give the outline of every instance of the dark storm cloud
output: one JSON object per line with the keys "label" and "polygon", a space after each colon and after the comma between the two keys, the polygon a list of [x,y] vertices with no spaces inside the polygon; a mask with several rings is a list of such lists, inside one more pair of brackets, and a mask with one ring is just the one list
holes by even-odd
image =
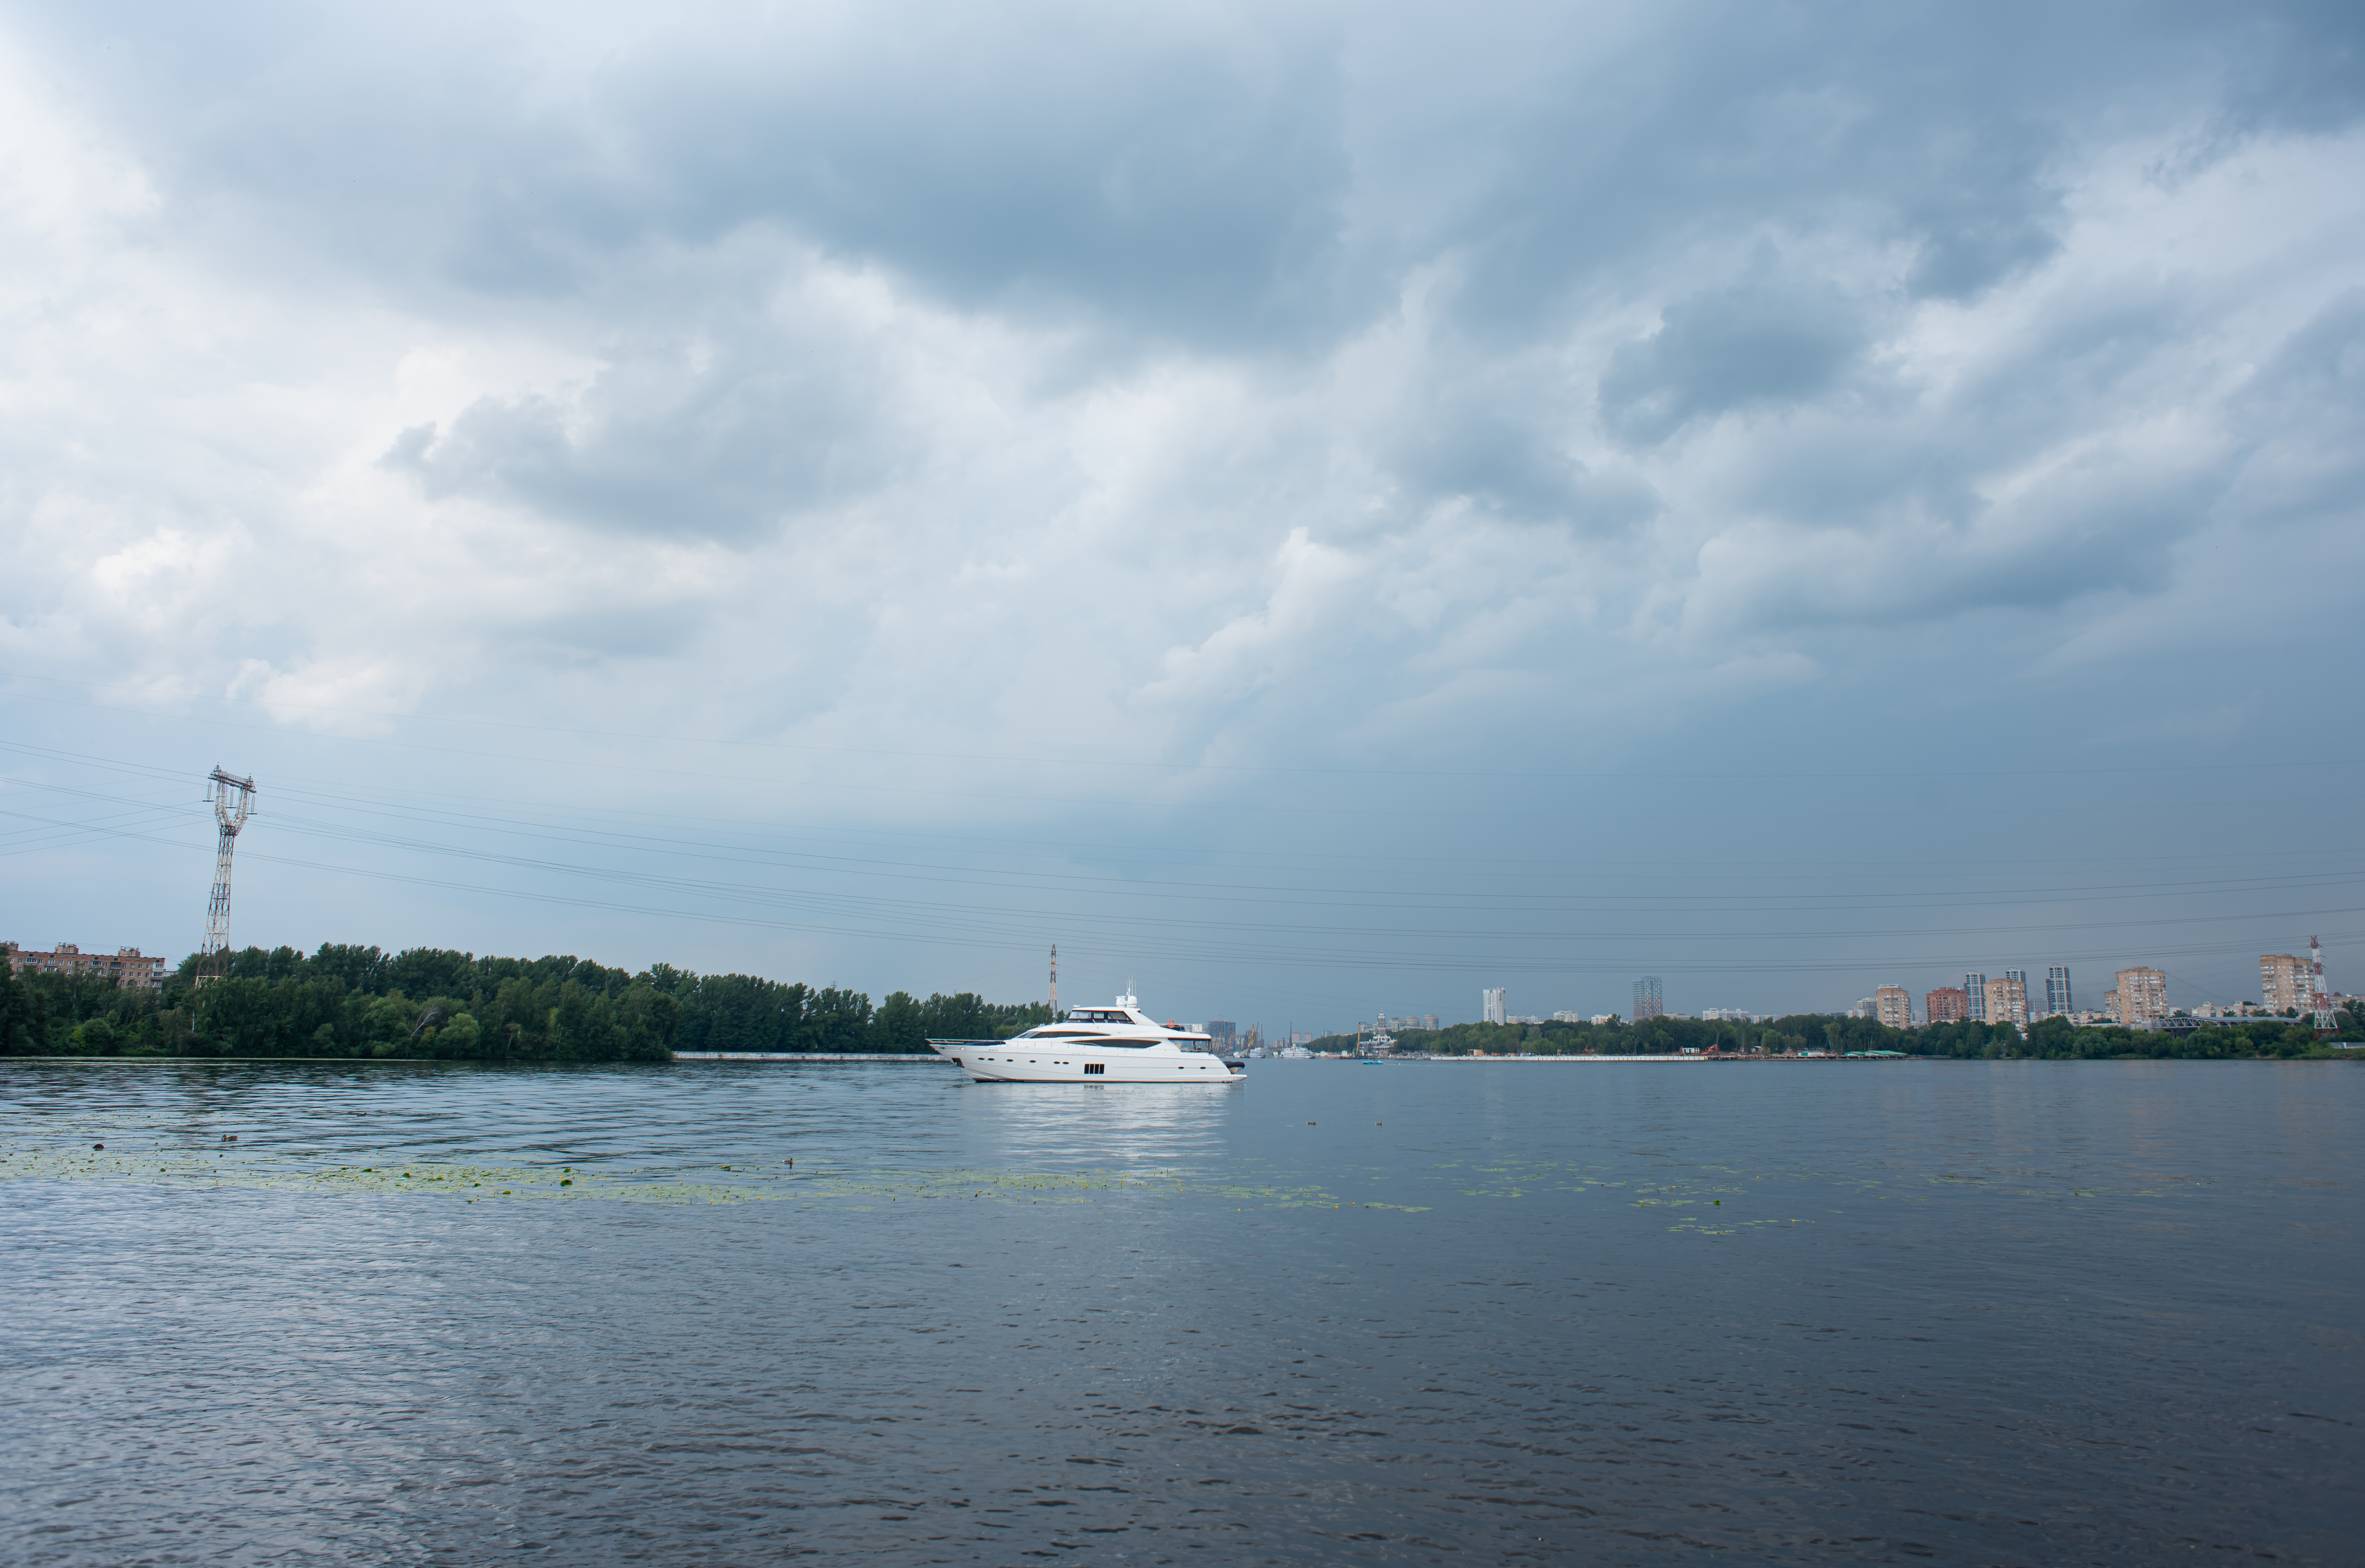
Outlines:
{"label": "dark storm cloud", "polygon": [[1609,270],[1723,237],[1740,252],[1767,224],[1908,245],[1913,291],[1963,298],[2045,259],[2059,242],[2058,160],[2089,125],[2128,125],[2212,101],[2226,125],[2345,125],[2359,111],[2355,7],[1835,6],[1133,12],[1045,4],[693,15],[633,28],[621,46],[574,51],[509,13],[464,9],[336,14],[264,6],[191,13],[102,6],[53,25],[189,189],[254,204],[378,267],[427,268],[495,293],[568,294],[614,254],[658,240],[701,244],[745,225],[776,226],[970,305],[1081,313],[1104,329],[1227,345],[1306,346],[1358,324],[1411,263],[1459,252],[1474,268],[1456,308],[1474,320],[1528,321],[1600,285]]}
{"label": "dark storm cloud", "polygon": [[779,221],[843,254],[880,258],[949,300],[1026,310],[1077,302],[1124,326],[1225,342],[1250,330],[1295,336],[1304,318],[1331,319],[1341,204],[1351,175],[1333,58],[1286,23],[1261,33],[1142,13],[1056,6],[998,11],[925,6],[830,44],[818,58],[795,36],[757,37],[742,57],[719,62],[702,39],[688,39],[614,73],[596,97],[601,118],[634,128],[633,162],[650,173],[651,211],[676,231],[706,236],[751,221]]}
{"label": "dark storm cloud", "polygon": [[[1908,514],[1967,525],[1986,478],[2116,397],[2195,320],[2172,293],[2089,296],[1955,390],[1941,430],[1880,364],[1886,335],[1917,299],[1971,304],[2061,255],[2068,182],[2098,140],[2191,126],[2210,157],[2273,127],[2337,128],[2359,112],[2353,7],[1744,6],[1143,11],[1033,5],[699,13],[654,20],[459,7],[340,15],[266,5],[207,16],[105,6],[31,18],[167,181],[166,217],[313,266],[327,255],[389,293],[527,313],[602,363],[575,387],[492,390],[441,412],[386,452],[432,498],[469,497],[614,532],[751,542],[801,515],[876,494],[928,457],[911,383],[880,372],[892,344],[767,315],[790,263],[665,267],[650,257],[717,252],[760,234],[958,311],[988,310],[1067,338],[1076,384],[1128,374],[1151,350],[1307,364],[1384,319],[1423,269],[1436,269],[1430,358],[1363,432],[1409,515],[1441,501],[1612,533],[1664,513],[1666,498],[1586,450],[1587,423],[1640,452],[1738,416],[1796,420],[1795,460],[1757,454],[1746,512],[1874,530]],[[1505,364],[1608,312],[1652,326],[1585,350]],[[1810,429],[1803,416],[1855,420],[1844,437]]]}

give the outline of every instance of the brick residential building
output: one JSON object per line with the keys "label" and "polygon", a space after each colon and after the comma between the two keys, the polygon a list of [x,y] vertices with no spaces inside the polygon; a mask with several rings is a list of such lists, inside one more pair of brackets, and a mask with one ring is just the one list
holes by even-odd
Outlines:
{"label": "brick residential building", "polygon": [[1877,1019],[1884,1025],[1896,1028],[1911,1028],[1913,1022],[1910,992],[1905,988],[1896,985],[1883,985],[1876,989],[1875,998]]}
{"label": "brick residential building", "polygon": [[120,947],[113,954],[84,953],[73,944],[60,943],[50,951],[28,950],[14,943],[0,944],[6,952],[12,974],[65,974],[111,978],[122,988],[154,990],[162,988],[165,961],[160,957],[147,957],[135,947]]}
{"label": "brick residential building", "polygon": [[1925,994],[1925,1020],[1932,1025],[1964,1022],[1970,1017],[1967,994],[1964,988],[1948,986],[1933,990]]}

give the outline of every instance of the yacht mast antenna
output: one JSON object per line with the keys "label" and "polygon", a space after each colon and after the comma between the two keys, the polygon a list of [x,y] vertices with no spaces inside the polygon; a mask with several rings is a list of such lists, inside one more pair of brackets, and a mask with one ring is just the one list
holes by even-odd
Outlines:
{"label": "yacht mast antenna", "polygon": [[232,857],[237,835],[252,813],[255,787],[252,778],[233,778],[218,766],[209,776],[207,800],[213,806],[219,827],[217,868],[209,902],[206,932],[194,980],[198,987],[227,975],[229,961],[228,937],[230,903]]}

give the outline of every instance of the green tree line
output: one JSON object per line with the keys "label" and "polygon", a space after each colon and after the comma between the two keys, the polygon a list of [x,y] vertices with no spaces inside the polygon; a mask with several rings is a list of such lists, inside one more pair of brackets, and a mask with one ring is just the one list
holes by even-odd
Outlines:
{"label": "green tree line", "polygon": [[970,992],[917,999],[897,991],[874,1006],[866,993],[735,974],[702,975],[660,963],[637,972],[563,955],[526,960],[421,947],[389,953],[373,946],[325,944],[314,952],[252,947],[232,955],[227,978],[197,987],[193,956],[157,990],[118,987],[111,979],[36,974],[0,977],[0,1054],[443,1058],[532,1062],[666,1060],[675,1051],[925,1052],[927,1038],[1006,1037],[1050,1017],[1043,1004],[992,1004]]}
{"label": "green tree line", "polygon": [[[2008,1025],[1962,1022],[1897,1030],[1871,1019],[1801,1014],[1761,1023],[1730,1023],[1664,1017],[1629,1023],[1461,1024],[1433,1031],[1397,1031],[1397,1049],[1444,1054],[1636,1055],[1718,1050],[1727,1053],[1889,1050],[1912,1056],[1952,1058],[2215,1058],[2365,1055],[2325,1048],[2309,1023],[2264,1017],[2178,1032],[2140,1032],[2115,1026],[2078,1026],[2060,1017],[2037,1020],[2024,1033]],[[2365,1041],[2365,1015],[2344,1009],[2336,1040]],[[1352,1051],[1356,1037],[1342,1034],[1316,1040],[1309,1048],[1317,1051]]]}

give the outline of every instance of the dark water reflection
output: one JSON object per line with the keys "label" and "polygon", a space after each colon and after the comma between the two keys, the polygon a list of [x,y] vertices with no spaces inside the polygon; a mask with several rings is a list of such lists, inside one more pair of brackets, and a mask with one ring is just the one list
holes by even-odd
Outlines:
{"label": "dark water reflection", "polygon": [[[690,1066],[601,1073],[16,1062],[0,1068],[12,1159],[95,1137],[117,1149],[198,1150],[300,1178],[286,1188],[0,1176],[7,1268],[0,1275],[0,1555],[19,1563],[427,1562],[754,1563],[802,1555],[891,1562],[1375,1562],[1747,1561],[2152,1563],[2225,1553],[2356,1562],[2365,1416],[2356,1139],[2365,1074],[2325,1064],[1915,1064],[1811,1067],[1259,1063],[1242,1089],[1072,1090],[972,1085],[935,1066]],[[476,1161],[696,1182],[790,1159],[849,1179],[834,1195],[745,1204],[480,1202],[302,1187],[303,1171],[354,1160]],[[1072,1190],[912,1198],[899,1180],[946,1172],[1101,1172]]]}

